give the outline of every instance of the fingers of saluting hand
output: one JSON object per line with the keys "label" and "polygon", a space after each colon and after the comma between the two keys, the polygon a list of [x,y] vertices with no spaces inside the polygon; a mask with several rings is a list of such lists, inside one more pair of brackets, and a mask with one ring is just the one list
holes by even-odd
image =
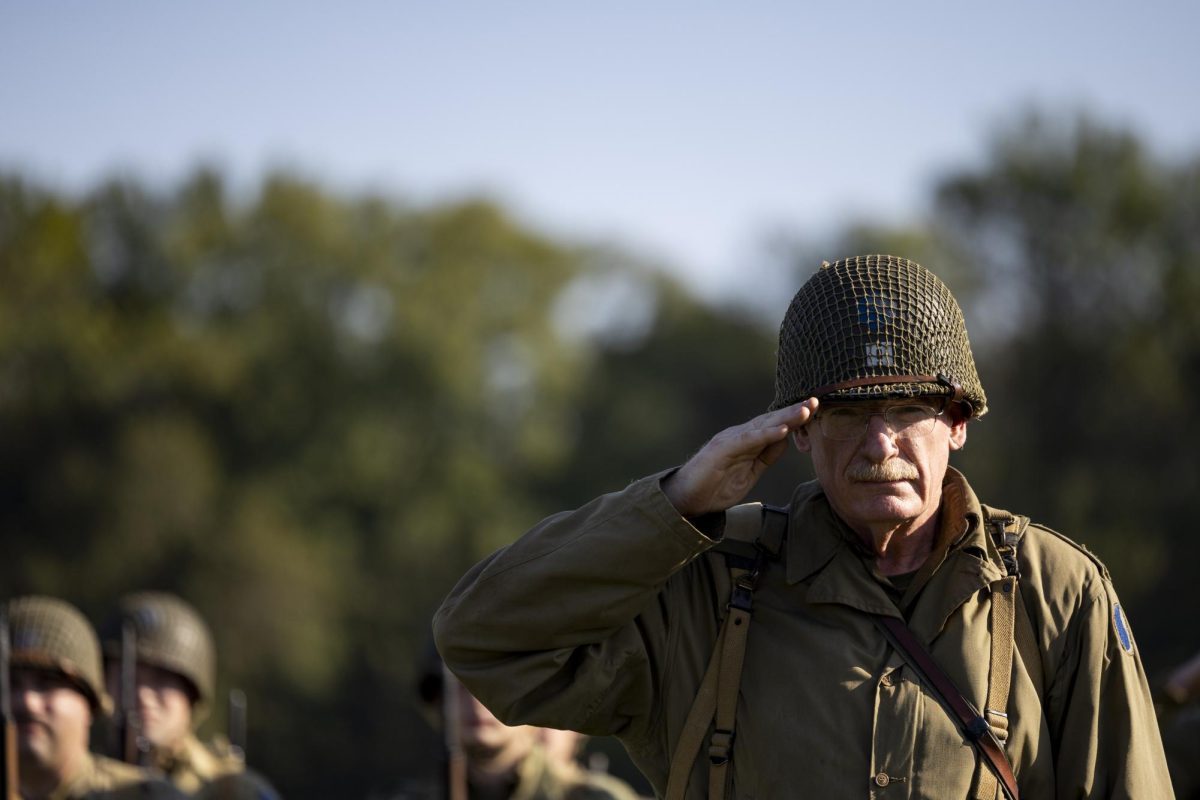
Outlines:
{"label": "fingers of saluting hand", "polygon": [[714,437],[670,478],[663,487],[672,503],[686,516],[722,510],[739,502],[753,487],[763,472],[786,452],[788,434],[808,422],[816,411],[816,399],[810,400],[761,415],[743,424],[726,429]]}
{"label": "fingers of saluting hand", "polygon": [[748,451],[757,451],[763,448],[773,447],[775,443],[785,439],[789,433],[808,423],[816,413],[818,402],[814,397],[801,402],[763,414],[741,425],[730,428],[717,435],[710,444],[720,443],[729,447],[731,455],[740,455]]}
{"label": "fingers of saluting hand", "polygon": [[766,449],[774,450],[777,444],[784,442],[788,434],[806,424],[816,412],[817,401],[814,397],[801,402],[763,414],[741,425],[732,427],[718,434],[706,447],[734,460],[739,460],[751,455],[756,457]]}
{"label": "fingers of saluting hand", "polygon": [[803,401],[768,413],[758,417],[755,421],[762,420],[767,425],[785,425],[791,430],[798,428],[810,421],[815,414],[819,405],[817,398],[809,398]]}

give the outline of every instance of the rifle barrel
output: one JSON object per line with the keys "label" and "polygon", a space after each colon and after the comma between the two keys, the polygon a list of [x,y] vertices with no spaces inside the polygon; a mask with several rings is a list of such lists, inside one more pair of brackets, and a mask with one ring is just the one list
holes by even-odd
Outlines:
{"label": "rifle barrel", "polygon": [[6,615],[0,610],[0,724],[2,728],[3,765],[0,780],[0,800],[19,800],[19,776],[17,756],[16,727],[12,712],[10,675],[11,647]]}
{"label": "rifle barrel", "polygon": [[231,689],[228,696],[228,737],[231,748],[244,762],[245,758],[247,728],[247,701],[245,693],[239,689]]}
{"label": "rifle barrel", "polygon": [[141,737],[140,717],[137,702],[137,635],[134,623],[127,619],[122,626],[121,654],[120,659],[120,697],[117,726],[119,758],[127,763],[141,764],[146,748]]}

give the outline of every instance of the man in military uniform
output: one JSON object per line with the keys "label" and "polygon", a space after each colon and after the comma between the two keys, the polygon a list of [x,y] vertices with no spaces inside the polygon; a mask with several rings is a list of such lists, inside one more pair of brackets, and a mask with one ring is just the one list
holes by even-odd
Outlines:
{"label": "man in military uniform", "polygon": [[25,596],[8,601],[5,609],[11,642],[10,669],[12,709],[17,728],[19,790],[22,800],[132,800],[137,797],[181,800],[182,796],[168,784],[151,776],[146,770],[88,752],[89,732],[94,716],[105,713],[112,705],[102,686],[100,649],[96,634],[82,613],[63,600],[40,596]]}
{"label": "man in military uniform", "polygon": [[[214,642],[206,623],[192,606],[173,594],[158,592],[138,592],[121,597],[116,614],[102,627],[108,690],[115,696],[120,695],[123,630],[131,625],[135,636],[135,697],[141,736],[148,749],[144,760],[164,773],[176,787],[191,795],[221,776],[241,776],[246,770],[242,757],[221,737],[209,743],[200,742],[194,730],[203,722],[214,700],[216,667]],[[239,780],[231,779],[224,783],[235,785]]]}
{"label": "man in military uniform", "polygon": [[462,752],[466,767],[459,779],[465,782],[466,797],[477,800],[637,800],[638,796],[627,784],[612,776],[586,769],[573,758],[550,752],[545,745],[544,729],[528,726],[508,726],[501,722],[452,676],[447,678],[440,659],[426,657],[417,689],[427,716],[444,734],[447,728],[445,716],[455,714],[449,729],[457,741],[446,744]]}
{"label": "man in military uniform", "polygon": [[[968,423],[988,410],[959,307],[945,284],[918,264],[895,256],[864,256],[822,265],[794,297],[780,330],[775,397],[767,413],[717,434],[685,463],[545,521],[471,570],[447,598],[434,621],[438,646],[455,674],[503,720],[618,735],[659,794],[669,797],[972,798],[1171,798],[1171,788],[1145,676],[1129,626],[1103,564],[1064,536],[980,502],[962,474],[948,467],[949,456],[966,443]],[[810,457],[818,480],[798,486],[786,510],[739,505],[791,443]]]}

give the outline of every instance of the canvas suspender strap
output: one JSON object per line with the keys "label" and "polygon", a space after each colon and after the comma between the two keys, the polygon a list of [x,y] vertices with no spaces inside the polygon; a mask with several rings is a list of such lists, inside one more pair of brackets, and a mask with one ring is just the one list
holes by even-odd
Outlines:
{"label": "canvas suspender strap", "polygon": [[1015,777],[1008,759],[986,720],[973,709],[948,677],[925,650],[904,622],[897,617],[882,615],[872,615],[875,622],[926,685],[939,696],[954,713],[967,737],[977,748],[1003,785],[1010,800],[1020,800]]}
{"label": "canvas suspender strap", "polygon": [[665,798],[669,800],[683,800],[691,769],[711,722],[715,725],[709,748],[709,800],[720,800],[724,796],[733,741],[737,699],[749,620],[748,610],[732,610],[723,627],[699,691],[691,709],[673,755]]}
{"label": "canvas suspender strap", "polygon": [[[1015,622],[1016,576],[1006,576],[991,585],[991,654],[989,670],[989,685],[985,711],[985,719],[1001,749],[1006,745],[1008,737],[1008,717],[1007,710],[1011,684]],[[997,796],[997,773],[985,768],[981,768],[975,796],[979,800],[994,800]]]}
{"label": "canvas suspender strap", "polygon": [[[1029,523],[1029,518],[983,505],[983,509],[987,523],[1008,575],[1019,579],[1020,575],[1017,554],[1021,540]],[[1014,588],[1014,604],[1016,609],[1015,636],[1016,650],[1021,653],[1023,663],[1040,696],[1044,695],[1044,676],[1040,647],[1034,634],[1035,628],[1026,606]]]}
{"label": "canvas suspender strap", "polygon": [[754,586],[758,577],[758,568],[751,571],[735,569],[730,572],[742,572],[736,576],[725,625],[726,629],[725,645],[722,650],[717,686],[714,728],[709,747],[709,800],[720,800],[724,799],[728,769],[735,733],[736,710],[747,639],[750,624]]}
{"label": "canvas suspender strap", "polygon": [[723,650],[728,620],[721,630],[700,687],[689,713],[672,757],[665,800],[682,800],[686,791],[689,774],[714,714],[716,703],[717,682],[720,660]]}
{"label": "canvas suspender strap", "polygon": [[[984,506],[985,517],[1006,571],[1005,577],[991,584],[991,654],[989,670],[989,685],[984,717],[1001,747],[1007,744],[1009,721],[1007,711],[1011,680],[1018,599],[1019,564],[1016,553],[1029,518],[1015,516],[1007,512]],[[975,795],[978,800],[994,800],[998,794],[997,775],[993,771],[981,769]]]}
{"label": "canvas suspender strap", "polygon": [[[747,503],[727,509],[722,544],[730,549],[725,553],[732,585],[726,616],[700,686],[673,753],[665,796],[666,800],[683,800],[691,770],[711,722],[714,728],[709,744],[709,799],[718,800],[724,797],[735,731],[736,712],[742,669],[752,610],[752,598],[759,573],[768,555],[774,555],[779,549],[784,531],[782,526],[764,526],[764,509],[761,503]],[[764,548],[759,542],[764,533],[771,539]]]}

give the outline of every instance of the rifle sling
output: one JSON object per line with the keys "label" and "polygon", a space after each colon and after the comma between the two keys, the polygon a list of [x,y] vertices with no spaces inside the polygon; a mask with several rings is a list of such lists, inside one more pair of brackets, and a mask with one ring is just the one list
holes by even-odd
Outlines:
{"label": "rifle sling", "polygon": [[1003,785],[1011,800],[1019,800],[1019,793],[1015,777],[1009,762],[986,720],[972,708],[950,679],[927,652],[904,622],[899,618],[875,613],[872,618],[925,684],[941,698],[957,717],[965,734],[991,767]]}

